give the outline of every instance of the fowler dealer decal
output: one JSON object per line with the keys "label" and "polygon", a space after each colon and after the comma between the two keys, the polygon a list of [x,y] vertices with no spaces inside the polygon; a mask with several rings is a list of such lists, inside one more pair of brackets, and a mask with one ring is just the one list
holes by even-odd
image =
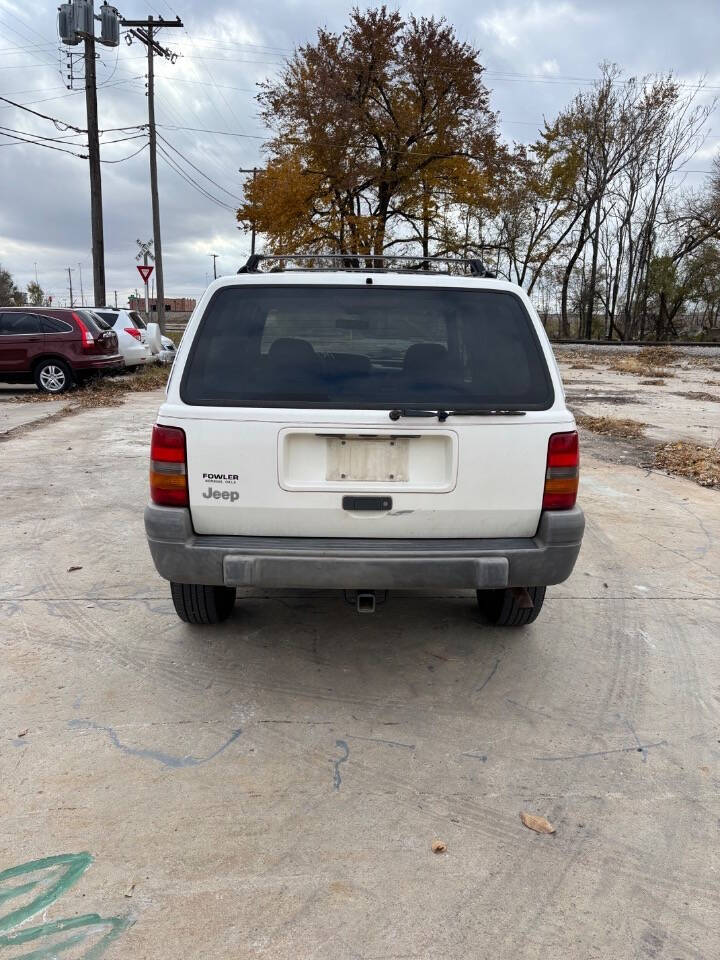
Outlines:
{"label": "fowler dealer decal", "polygon": [[233,485],[237,483],[239,479],[239,476],[234,474],[216,473],[203,473],[203,479],[208,483],[217,483],[225,485]]}
{"label": "fowler dealer decal", "polygon": [[232,490],[214,489],[213,484],[226,486],[231,485],[236,485],[239,480],[239,476],[235,474],[215,473],[203,473],[203,480],[207,486],[207,490],[201,494],[204,499],[221,499],[233,503],[239,501],[239,492]]}

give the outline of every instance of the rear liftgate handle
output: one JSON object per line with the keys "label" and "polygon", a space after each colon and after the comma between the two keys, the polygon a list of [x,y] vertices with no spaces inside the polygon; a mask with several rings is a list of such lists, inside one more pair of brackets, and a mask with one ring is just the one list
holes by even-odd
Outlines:
{"label": "rear liftgate handle", "polygon": [[343,496],[342,503],[343,509],[349,511],[368,511],[377,512],[388,511],[392,509],[392,498],[385,496]]}

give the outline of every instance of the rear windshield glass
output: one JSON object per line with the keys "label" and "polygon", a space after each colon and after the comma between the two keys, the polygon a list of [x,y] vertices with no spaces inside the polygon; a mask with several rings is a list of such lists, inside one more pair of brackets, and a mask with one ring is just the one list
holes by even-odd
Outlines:
{"label": "rear windshield glass", "polygon": [[195,405],[378,408],[414,405],[492,409],[546,409],[553,404],[553,391],[544,357],[530,318],[519,298],[510,293],[481,290],[368,287],[279,286],[233,287],[219,291],[209,305],[197,333],[181,385],[182,400]]}
{"label": "rear windshield glass", "polygon": [[89,326],[94,326],[99,331],[111,329],[111,325],[96,312],[87,310],[77,310],[76,313],[78,313]]}
{"label": "rear windshield glass", "polygon": [[102,320],[106,323],[109,328],[112,328],[117,320],[119,314],[115,313],[112,311],[101,311],[95,310],[93,312],[93,316]]}
{"label": "rear windshield glass", "polygon": [[144,320],[137,311],[130,311],[129,315],[132,320],[134,324],[137,328],[142,330],[146,329],[146,325]]}

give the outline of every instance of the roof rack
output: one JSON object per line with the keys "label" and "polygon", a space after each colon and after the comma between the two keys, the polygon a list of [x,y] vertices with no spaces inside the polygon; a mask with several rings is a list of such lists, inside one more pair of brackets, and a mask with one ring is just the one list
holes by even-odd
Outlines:
{"label": "roof rack", "polygon": [[[496,273],[487,269],[480,258],[436,257],[420,258],[404,255],[383,254],[379,255],[330,254],[251,254],[245,264],[239,269],[237,273],[259,273],[261,264],[273,261],[277,264],[268,272],[280,272],[285,270],[287,262],[298,262],[304,270],[374,273],[383,273],[399,269],[405,272],[425,274],[429,272],[438,272],[450,274],[452,267],[461,268],[463,273],[479,278],[496,278]],[[446,265],[446,270],[432,270],[432,266],[439,264]],[[329,266],[317,265],[329,261]],[[291,267],[288,269],[300,269],[300,267]]]}

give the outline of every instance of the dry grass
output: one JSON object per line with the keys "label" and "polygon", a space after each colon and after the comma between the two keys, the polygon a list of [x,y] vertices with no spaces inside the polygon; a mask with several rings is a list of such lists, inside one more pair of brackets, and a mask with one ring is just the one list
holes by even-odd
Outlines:
{"label": "dry grass", "polygon": [[651,379],[641,380],[640,379],[639,384],[644,385],[665,386],[666,381],[660,377],[655,377]]}
{"label": "dry grass", "polygon": [[153,363],[134,371],[115,376],[101,376],[87,380],[74,389],[60,395],[43,393],[38,390],[24,392],[8,399],[12,403],[47,402],[63,399],[84,407],[94,407],[111,406],[122,403],[125,395],[131,392],[144,392],[165,388],[172,365]]}
{"label": "dry grass", "polygon": [[577,414],[575,419],[579,426],[592,432],[617,439],[630,439],[643,436],[645,424],[635,420],[602,416],[594,416],[583,414]]}
{"label": "dry grass", "polygon": [[87,381],[67,396],[84,407],[99,407],[112,406],[122,403],[125,395],[131,392],[145,392],[165,388],[170,370],[170,365],[152,364],[142,368],[136,372],[118,377],[102,377]]}
{"label": "dry grass", "polygon": [[660,446],[655,453],[655,466],[671,474],[691,479],[702,486],[711,487],[720,487],[720,451],[715,447],[708,447],[685,441],[678,441]]}
{"label": "dry grass", "polygon": [[694,354],[687,354],[684,358],[686,366],[704,367],[714,372],[720,372],[720,363],[718,363],[718,356],[715,354],[710,355]]}
{"label": "dry grass", "polygon": [[680,361],[682,354],[678,351],[668,346],[657,346],[655,347],[644,347],[637,351],[636,356],[640,362],[646,365],[658,365],[665,366],[672,365]]}
{"label": "dry grass", "polygon": [[[617,372],[630,374],[647,378],[662,379],[673,376],[674,372],[665,368],[656,366],[656,362],[651,362],[640,356],[647,351],[641,350],[636,353],[618,356],[608,356],[604,358],[608,369]],[[660,350],[665,348],[656,348]]]}
{"label": "dry grass", "polygon": [[716,380],[708,379],[703,381],[703,384],[706,385],[711,386],[720,387],[720,381]]}
{"label": "dry grass", "polygon": [[706,402],[716,402],[720,403],[720,396],[701,391],[693,391],[679,392],[675,391],[674,395],[683,397],[689,399]]}

